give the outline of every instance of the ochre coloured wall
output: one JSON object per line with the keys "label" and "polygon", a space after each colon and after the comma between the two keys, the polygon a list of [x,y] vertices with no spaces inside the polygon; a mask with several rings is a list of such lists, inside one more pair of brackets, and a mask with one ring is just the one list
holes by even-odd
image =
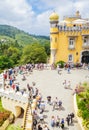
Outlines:
{"label": "ochre coloured wall", "polygon": [[51,28],[50,31],[51,32],[50,35],[50,39],[51,45],[50,49],[57,49],[58,47],[58,33],[59,35],[58,30],[57,28]]}
{"label": "ochre coloured wall", "polygon": [[[72,63],[85,63],[89,62],[89,54],[88,56],[87,52],[89,52],[89,25],[85,24],[87,23],[82,24],[78,23],[75,24],[72,22],[80,18],[80,20],[82,20],[81,16],[78,11],[77,13],[76,11],[76,14],[72,16],[63,17],[65,18],[62,20],[66,21],[66,24],[62,25],[59,23],[62,23],[58,21],[58,18],[56,22],[53,18],[53,21],[50,21],[50,49],[51,53],[50,58],[50,63],[52,64],[57,62],[61,60],[65,62]],[[82,52],[86,51],[86,55],[87,56],[83,56],[82,53]],[[87,39],[86,41],[85,43],[85,39]],[[52,14],[51,16],[53,16]]]}
{"label": "ochre coloured wall", "polygon": [[[55,62],[57,62],[61,60],[67,62],[68,62],[68,57],[71,53],[73,56],[73,63],[81,62],[81,55],[82,51],[83,51],[87,50],[82,47],[83,45],[83,38],[81,34],[82,33],[82,34],[86,34],[86,36],[88,32],[89,33],[88,29],[87,31],[82,30],[84,31],[83,32],[67,32],[63,31],[58,33],[59,34],[50,34],[51,39],[52,38],[50,43],[51,45],[50,49],[55,49],[57,50],[56,55]],[[75,37],[75,46],[74,44],[75,48],[74,49],[70,49],[68,48],[69,46],[69,40],[70,36],[73,37]],[[58,39],[56,43],[55,41],[55,37],[56,38]]]}
{"label": "ochre coloured wall", "polygon": [[[82,49],[82,38],[79,31],[77,34],[77,37],[76,34],[72,34],[75,35],[75,49],[71,50],[67,47],[69,47],[69,43],[68,39],[70,35],[70,32],[69,34],[66,32],[61,32],[60,34],[59,32],[59,36],[58,40],[59,38],[58,48],[56,56],[56,62],[62,60],[66,62],[68,62],[68,55],[71,54],[73,55],[73,62],[76,63],[78,61],[80,61],[80,56]],[[78,53],[78,55],[75,54]]]}

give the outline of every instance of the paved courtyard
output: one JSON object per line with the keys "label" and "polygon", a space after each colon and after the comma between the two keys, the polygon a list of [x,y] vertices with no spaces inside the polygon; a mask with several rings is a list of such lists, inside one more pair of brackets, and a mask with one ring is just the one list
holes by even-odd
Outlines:
{"label": "paved courtyard", "polygon": [[[74,107],[73,96],[72,94],[74,89],[79,82],[81,82],[88,81],[89,79],[86,79],[85,76],[88,75],[89,75],[89,71],[87,70],[79,69],[71,70],[71,73],[69,74],[66,72],[68,71],[63,69],[60,76],[57,72],[57,70],[53,70],[47,69],[49,70],[34,70],[33,73],[28,76],[26,76],[26,81],[22,81],[21,79],[21,75],[18,76],[18,80],[20,84],[20,88],[25,88],[28,82],[31,86],[33,81],[36,82],[36,86],[39,90],[41,93],[43,97],[43,100],[45,100],[46,106],[46,112],[44,112],[44,115],[46,115],[45,122],[46,120],[48,127],[49,125],[50,130],[54,129],[50,126],[50,121],[52,116],[57,116],[57,115],[61,118],[59,119],[63,118],[65,119],[69,113],[74,112]],[[63,109],[61,110],[56,110],[52,111],[52,106],[48,104],[47,103],[46,97],[50,95],[54,101],[55,97],[58,97],[58,99],[62,100],[63,105]],[[78,123],[76,118],[74,118],[74,123],[68,127],[66,121],[65,122],[65,129],[72,130],[81,130],[81,129]],[[63,81],[66,80],[71,82],[71,88],[73,89],[65,89],[63,85]],[[56,128],[55,126],[54,130],[58,130],[62,128]]]}

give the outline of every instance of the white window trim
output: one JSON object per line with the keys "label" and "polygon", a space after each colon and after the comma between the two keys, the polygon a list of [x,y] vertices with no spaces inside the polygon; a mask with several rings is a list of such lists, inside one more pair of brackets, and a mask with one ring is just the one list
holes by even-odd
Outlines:
{"label": "white window trim", "polygon": [[[69,46],[68,44],[69,48],[70,50],[72,46],[73,48],[72,49],[76,48],[75,47],[75,38],[69,38],[69,42]],[[72,40],[70,40],[70,39],[74,39]],[[70,44],[70,43],[74,43],[72,44]]]}
{"label": "white window trim", "polygon": [[[71,54],[70,53],[68,56],[68,62],[73,62],[73,55]],[[69,59],[70,54],[71,55],[72,57],[72,59],[70,61]]]}

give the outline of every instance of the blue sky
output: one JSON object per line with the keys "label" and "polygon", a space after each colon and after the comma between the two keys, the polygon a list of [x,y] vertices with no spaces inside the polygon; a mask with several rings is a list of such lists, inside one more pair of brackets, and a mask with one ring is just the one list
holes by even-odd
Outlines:
{"label": "blue sky", "polygon": [[25,31],[25,32],[29,32],[30,34],[43,35],[49,35],[49,26],[50,28],[49,21],[49,17],[54,10],[59,16],[59,20],[61,21],[65,15],[74,15],[76,11],[80,10],[79,11],[83,18],[89,18],[89,0],[0,0],[0,24],[6,24],[17,27],[18,28]]}

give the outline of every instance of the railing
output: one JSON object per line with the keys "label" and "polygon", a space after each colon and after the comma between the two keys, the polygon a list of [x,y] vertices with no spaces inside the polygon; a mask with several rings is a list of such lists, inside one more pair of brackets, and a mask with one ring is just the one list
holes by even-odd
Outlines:
{"label": "railing", "polygon": [[22,103],[27,103],[28,101],[28,95],[23,95],[25,94],[21,95],[20,93],[7,91],[1,92],[0,90],[0,97],[3,97],[1,96],[8,98],[12,100],[14,100],[18,101]]}
{"label": "railing", "polygon": [[64,16],[63,19],[70,18],[81,18],[81,15],[78,16],[74,15],[66,15],[68,16]]}
{"label": "railing", "polygon": [[30,104],[28,104],[24,113],[24,119],[23,126],[23,130],[25,130],[26,124],[26,118],[27,112],[29,105]]}
{"label": "railing", "polygon": [[89,26],[79,26],[71,27],[63,26],[59,25],[59,27],[58,25],[59,31],[76,31],[89,30]]}
{"label": "railing", "polygon": [[87,43],[83,43],[82,47],[86,49],[89,49],[89,44]]}
{"label": "railing", "polygon": [[71,50],[75,49],[75,46],[73,45],[69,45],[68,49]]}

